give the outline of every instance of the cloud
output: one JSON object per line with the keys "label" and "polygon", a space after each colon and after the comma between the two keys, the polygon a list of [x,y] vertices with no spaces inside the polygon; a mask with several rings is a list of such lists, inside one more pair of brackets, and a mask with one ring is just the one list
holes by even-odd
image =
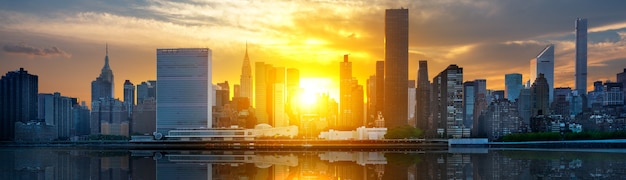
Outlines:
{"label": "cloud", "polygon": [[46,57],[51,56],[63,56],[68,58],[71,57],[71,54],[66,52],[61,49],[54,46],[49,48],[41,48],[28,45],[24,43],[19,43],[21,44],[5,44],[2,49],[6,52],[11,53],[28,55],[33,56],[42,56]]}

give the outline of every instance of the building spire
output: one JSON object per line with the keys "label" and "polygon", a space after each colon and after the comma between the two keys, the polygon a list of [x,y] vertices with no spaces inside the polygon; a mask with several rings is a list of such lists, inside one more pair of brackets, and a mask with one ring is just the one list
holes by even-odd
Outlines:
{"label": "building spire", "polygon": [[105,46],[105,51],[106,49],[105,56],[105,63],[103,69],[103,70],[107,69],[105,70],[110,70],[109,62],[108,53],[108,42]]}

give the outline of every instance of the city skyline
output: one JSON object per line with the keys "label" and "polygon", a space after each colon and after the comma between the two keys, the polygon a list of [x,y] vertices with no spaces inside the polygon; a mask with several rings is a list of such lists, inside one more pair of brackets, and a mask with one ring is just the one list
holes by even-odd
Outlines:
{"label": "city skyline", "polygon": [[[488,89],[504,89],[504,73],[519,73],[528,78],[528,60],[549,43],[555,43],[555,87],[574,87],[575,57],[575,37],[572,21],[579,17],[588,19],[588,82],[599,80],[614,80],[614,75],[626,66],[626,56],[619,49],[626,46],[626,19],[621,19],[626,13],[621,11],[619,1],[596,3],[583,1],[553,2],[509,2],[481,1],[477,3],[423,2],[401,3],[371,2],[310,2],[296,3],[276,1],[268,4],[286,11],[265,10],[266,4],[257,2],[137,2],[132,4],[80,2],[69,1],[55,6],[45,6],[46,2],[28,4],[23,2],[1,2],[0,14],[6,19],[0,20],[0,46],[0,71],[7,72],[23,67],[33,74],[40,76],[40,92],[59,92],[89,102],[89,84],[102,68],[102,57],[106,55],[104,46],[108,43],[111,69],[115,70],[115,98],[122,99],[123,81],[141,82],[157,78],[154,49],[173,47],[208,47],[214,51],[213,84],[226,80],[236,85],[240,77],[241,60],[248,40],[251,64],[261,61],[278,66],[298,68],[303,79],[302,85],[321,79],[337,100],[339,86],[338,67],[334,66],[327,72],[317,70],[340,61],[343,54],[350,54],[356,80],[363,82],[375,72],[376,61],[384,59],[384,9],[405,7],[414,10],[409,13],[409,79],[416,77],[418,61],[424,59],[429,61],[431,78],[451,63],[464,67],[464,79],[488,79]],[[315,17],[302,14],[324,10],[330,12]],[[524,3],[527,14],[520,16],[516,12],[522,8],[517,3]],[[545,11],[553,6],[563,6],[565,10]]]}

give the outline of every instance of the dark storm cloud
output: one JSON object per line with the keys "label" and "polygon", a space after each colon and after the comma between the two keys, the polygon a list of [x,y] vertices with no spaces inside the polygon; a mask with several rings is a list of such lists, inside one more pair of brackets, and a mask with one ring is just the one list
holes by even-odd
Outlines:
{"label": "dark storm cloud", "polygon": [[68,53],[56,47],[44,48],[35,47],[22,43],[20,44],[8,44],[3,46],[3,51],[10,53],[38,56],[60,56],[71,57],[71,54]]}

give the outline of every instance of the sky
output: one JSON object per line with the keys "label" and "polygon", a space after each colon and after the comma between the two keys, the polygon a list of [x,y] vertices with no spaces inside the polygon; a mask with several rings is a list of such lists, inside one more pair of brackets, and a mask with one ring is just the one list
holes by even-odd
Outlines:
{"label": "sky", "polygon": [[574,87],[574,22],[577,17],[588,18],[588,86],[592,87],[593,82],[611,80],[626,67],[626,1],[616,0],[599,1],[565,0],[538,1],[460,0],[388,1],[384,0],[342,1],[323,0],[313,1],[270,0],[266,1],[136,0],[85,1],[79,0],[27,0],[22,1],[0,1],[0,74],[16,70],[22,67],[31,73],[39,76],[39,93],[61,92],[64,96],[76,97],[89,103],[92,82],[99,74],[104,63],[105,45],[108,44],[110,65],[115,77],[115,97],[122,99],[123,83],[127,79],[135,84],[156,78],[156,48],[211,48],[213,53],[213,83],[228,81],[231,86],[238,83],[247,42],[254,73],[254,62],[263,62],[282,67],[300,69],[303,87],[328,92],[336,98],[338,93],[339,64],[348,53],[353,66],[353,74],[363,86],[369,76],[375,74],[375,62],[384,59],[384,9],[409,8],[409,79],[417,79],[418,60],[428,60],[429,80],[451,64],[457,64],[464,69],[463,80],[486,79],[488,89],[504,89],[504,75],[508,73],[521,73],[525,82],[529,76],[529,62],[548,44],[555,43],[555,87]]}

